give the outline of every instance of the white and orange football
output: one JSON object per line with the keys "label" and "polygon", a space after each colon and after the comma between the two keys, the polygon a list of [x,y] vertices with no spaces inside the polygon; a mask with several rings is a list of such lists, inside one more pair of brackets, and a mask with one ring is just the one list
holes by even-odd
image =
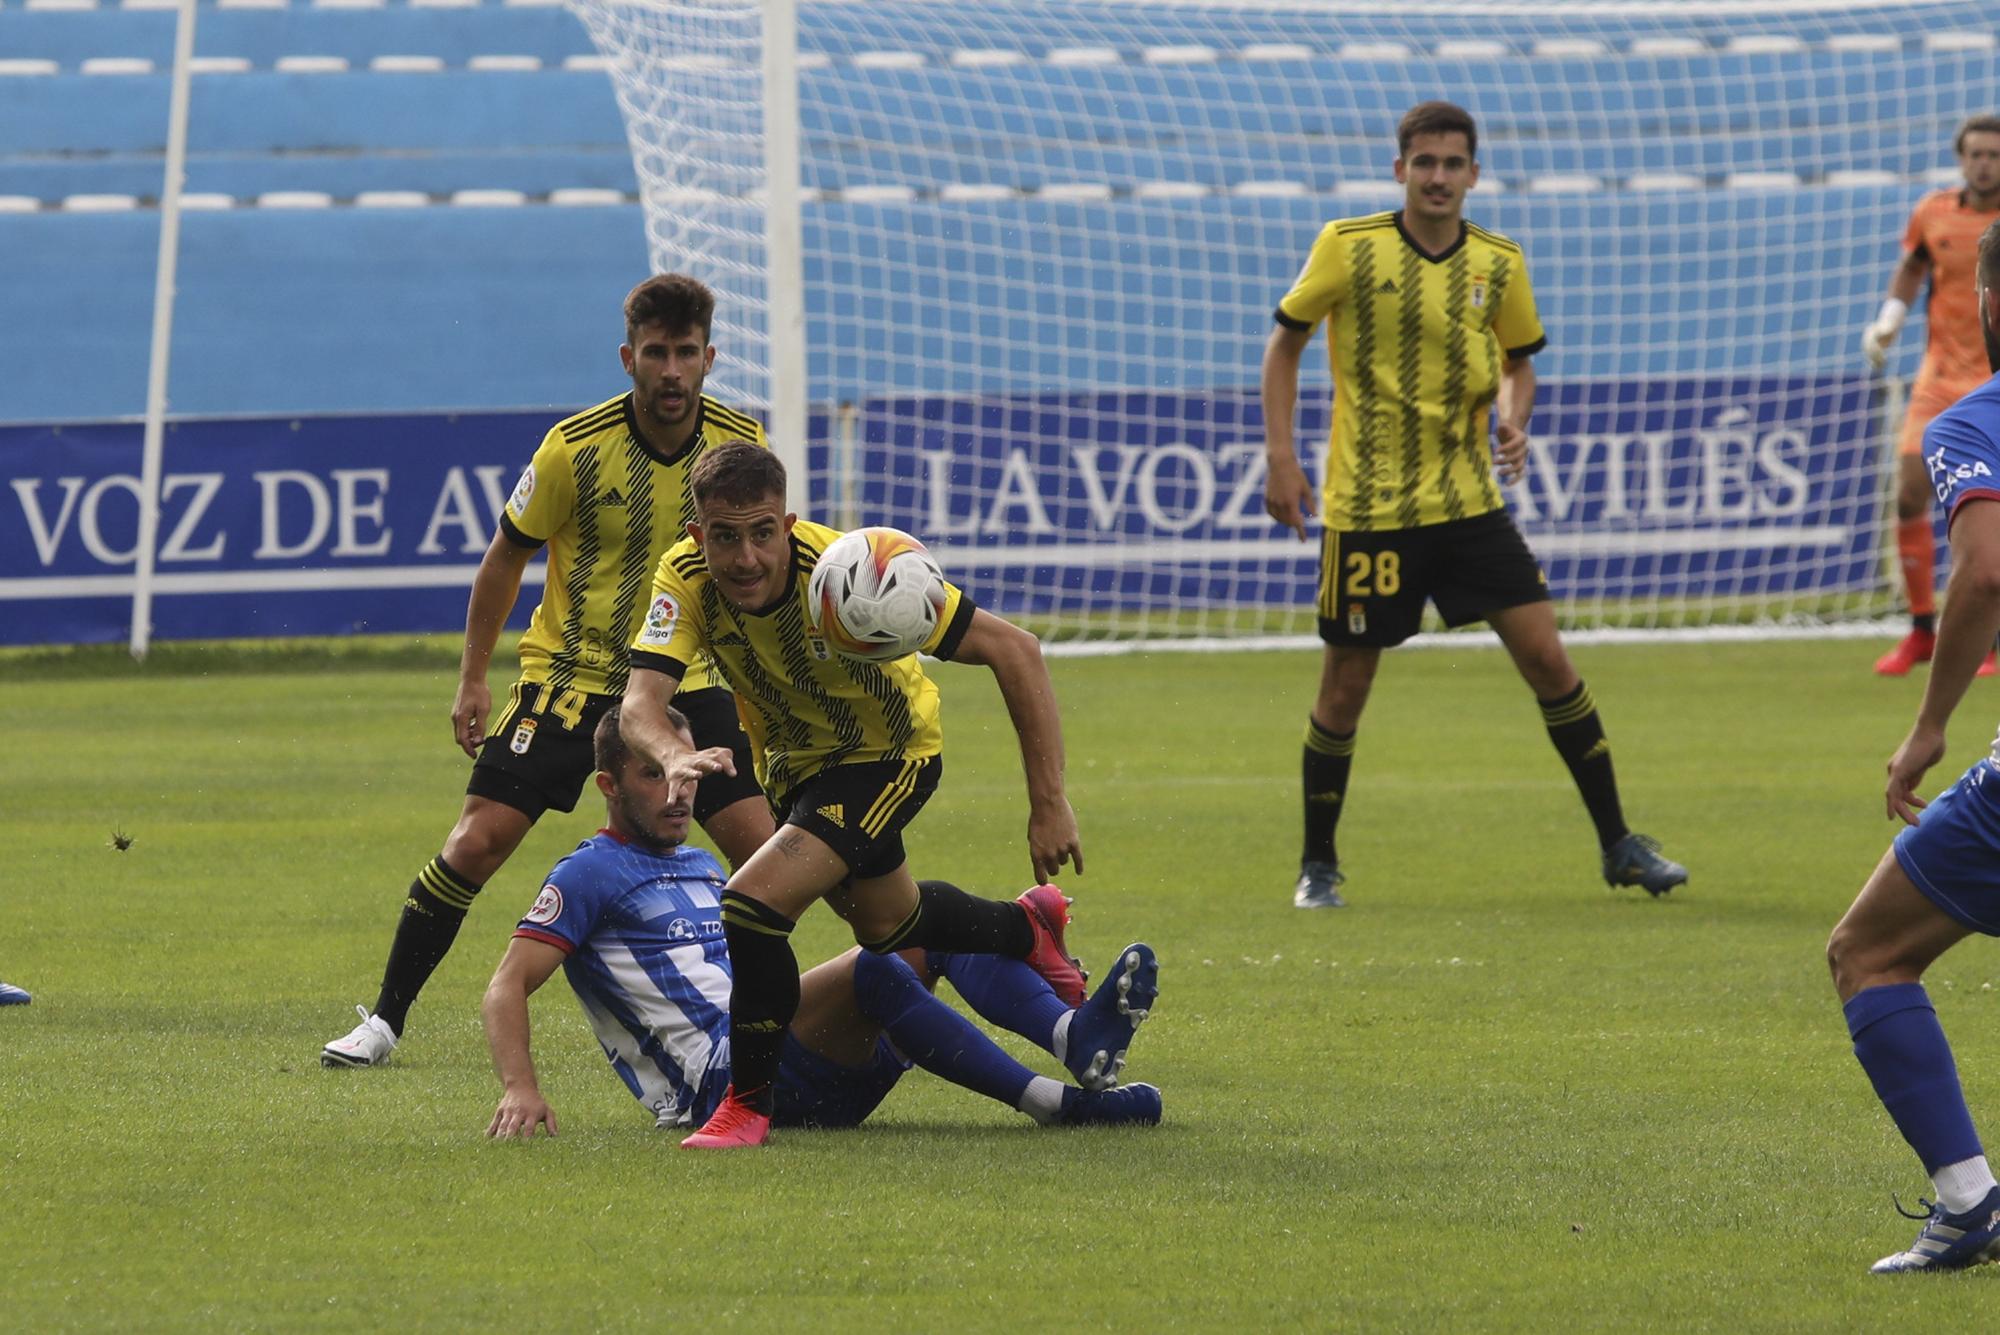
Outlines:
{"label": "white and orange football", "polygon": [[887,661],[916,652],[934,632],[947,597],[942,571],[920,541],[905,532],[887,527],[868,527],[847,532],[828,546],[817,561],[808,585],[808,605],[817,630],[832,649],[846,657],[868,661]]}

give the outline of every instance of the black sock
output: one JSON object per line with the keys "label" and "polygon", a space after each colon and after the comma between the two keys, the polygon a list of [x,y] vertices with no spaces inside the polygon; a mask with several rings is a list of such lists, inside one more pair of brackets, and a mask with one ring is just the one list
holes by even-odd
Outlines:
{"label": "black sock", "polygon": [[1310,717],[1304,739],[1302,780],[1305,831],[1301,862],[1336,862],[1335,833],[1348,784],[1356,733],[1334,734]]}
{"label": "black sock", "polygon": [[738,1099],[768,1116],[775,1107],[774,1081],[777,1073],[787,1028],[799,1008],[800,984],[797,960],[788,940],[795,922],[763,904],[735,891],[723,892],[721,914],[734,977],[730,1006],[731,1034],[731,1083]]}
{"label": "black sock", "polygon": [[1913,630],[1926,633],[1935,633],[1935,614],[1912,614],[1912,626]]}
{"label": "black sock", "polygon": [[1553,744],[1570,770],[1592,820],[1602,847],[1607,849],[1628,832],[1622,815],[1609,746],[1594,701],[1585,683],[1580,682],[1573,691],[1558,700],[1538,702]]}
{"label": "black sock", "polygon": [[412,1004],[450,948],[472,902],[481,888],[454,871],[440,855],[427,864],[413,881],[396,930],[374,1013],[385,1021],[400,1039]]}
{"label": "black sock", "polygon": [[1025,957],[1033,947],[1034,935],[1024,907],[1012,901],[995,901],[973,896],[946,882],[930,880],[919,882],[919,905],[889,936],[878,941],[861,943],[873,953],[884,954],[915,946],[937,951]]}

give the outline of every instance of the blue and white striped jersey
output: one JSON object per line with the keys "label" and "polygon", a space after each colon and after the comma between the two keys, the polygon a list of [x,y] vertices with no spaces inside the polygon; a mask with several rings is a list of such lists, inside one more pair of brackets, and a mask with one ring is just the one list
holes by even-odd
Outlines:
{"label": "blue and white striped jersey", "polygon": [[710,852],[690,845],[658,854],[602,830],[557,864],[516,933],[557,947],[566,953],[564,972],[614,1069],[662,1126],[702,1121],[721,1099],[729,1069],[728,1014],[732,975],[718,907],[727,876]]}

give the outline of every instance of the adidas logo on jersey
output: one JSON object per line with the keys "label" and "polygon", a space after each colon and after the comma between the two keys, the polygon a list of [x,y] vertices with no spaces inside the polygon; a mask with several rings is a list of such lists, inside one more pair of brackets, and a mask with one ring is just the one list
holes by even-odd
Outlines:
{"label": "adidas logo on jersey", "polygon": [[816,814],[825,819],[837,828],[844,828],[844,805],[839,803],[832,803],[817,809]]}
{"label": "adidas logo on jersey", "polygon": [[600,495],[597,502],[601,506],[619,506],[627,503],[618,489],[614,487]]}
{"label": "adidas logo on jersey", "polygon": [[1393,279],[1385,279],[1376,290],[1377,294],[1395,294],[1399,291]]}

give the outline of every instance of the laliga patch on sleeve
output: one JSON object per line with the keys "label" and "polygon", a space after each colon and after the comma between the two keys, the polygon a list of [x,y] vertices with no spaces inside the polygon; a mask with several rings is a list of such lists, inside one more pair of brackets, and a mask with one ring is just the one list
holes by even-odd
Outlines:
{"label": "laliga patch on sleeve", "polygon": [[645,623],[638,637],[637,644],[662,647],[669,643],[680,616],[680,609],[675,599],[669,594],[661,593],[655,595],[650,606]]}
{"label": "laliga patch on sleeve", "polygon": [[509,500],[507,507],[508,512],[518,519],[525,511],[534,492],[536,480],[534,467],[532,461],[523,471]]}
{"label": "laliga patch on sleeve", "polygon": [[554,883],[546,883],[523,921],[538,924],[547,924],[556,920],[562,913],[564,904],[562,892]]}

